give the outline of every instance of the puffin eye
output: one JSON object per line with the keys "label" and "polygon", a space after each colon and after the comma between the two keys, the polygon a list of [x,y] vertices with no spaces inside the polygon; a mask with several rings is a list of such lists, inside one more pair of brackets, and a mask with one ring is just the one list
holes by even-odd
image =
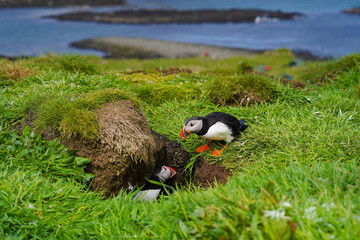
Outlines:
{"label": "puffin eye", "polygon": [[192,123],[190,123],[190,127],[193,127],[195,125]]}

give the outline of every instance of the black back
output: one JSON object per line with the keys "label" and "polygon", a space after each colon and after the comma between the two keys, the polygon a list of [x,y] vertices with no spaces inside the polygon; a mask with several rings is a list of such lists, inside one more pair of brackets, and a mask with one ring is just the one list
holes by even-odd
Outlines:
{"label": "black back", "polygon": [[231,130],[233,135],[235,136],[240,134],[240,132],[245,130],[248,126],[244,124],[245,120],[240,121],[235,117],[229,114],[224,113],[220,112],[213,112],[203,117],[203,126],[200,132],[196,134],[201,136],[206,134],[209,128],[213,125],[218,122],[221,122],[227,125]]}

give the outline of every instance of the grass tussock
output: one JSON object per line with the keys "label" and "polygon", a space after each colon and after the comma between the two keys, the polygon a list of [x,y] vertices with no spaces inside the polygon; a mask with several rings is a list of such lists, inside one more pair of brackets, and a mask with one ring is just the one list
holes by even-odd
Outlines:
{"label": "grass tussock", "polygon": [[268,101],[274,98],[276,94],[276,88],[273,82],[269,81],[269,78],[263,76],[251,74],[244,74],[237,76],[228,76],[216,77],[208,80],[205,88],[209,98],[213,103],[221,105],[243,105],[259,103]]}
{"label": "grass tussock", "polygon": [[317,62],[313,63],[309,63],[303,70],[299,77],[303,81],[307,81],[316,84],[323,83],[327,81],[332,81],[337,79],[337,75],[343,72],[347,72],[353,68],[359,66],[360,62],[360,54],[354,54],[345,56],[335,61]]}
{"label": "grass tussock", "polygon": [[93,141],[97,139],[98,135],[98,126],[94,110],[105,103],[118,101],[126,99],[133,99],[125,91],[113,89],[104,89],[95,91],[91,94],[71,95],[41,96],[32,100],[40,103],[33,111],[37,117],[34,123],[35,129],[37,132],[41,132],[47,131],[67,139],[76,138]]}
{"label": "grass tussock", "polygon": [[102,143],[104,143],[112,149],[115,149],[120,154],[126,156],[136,162],[140,161],[153,164],[153,154],[155,147],[155,140],[152,134],[146,119],[139,111],[131,101],[122,101],[114,103],[108,104],[96,110],[96,115],[97,123],[99,126],[99,137]]}
{"label": "grass tussock", "polygon": [[21,64],[21,62],[17,62],[1,61],[0,64],[0,86],[6,86],[11,85],[33,74],[33,71],[26,67]]}

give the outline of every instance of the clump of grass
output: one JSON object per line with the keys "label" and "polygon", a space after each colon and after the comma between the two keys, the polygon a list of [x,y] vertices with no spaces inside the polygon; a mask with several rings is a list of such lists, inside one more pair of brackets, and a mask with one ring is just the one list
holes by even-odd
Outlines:
{"label": "clump of grass", "polygon": [[[98,134],[98,126],[96,120],[95,113],[92,111],[101,105],[109,102],[113,102],[126,99],[135,99],[127,94],[124,90],[114,89],[103,89],[76,96],[71,95],[45,96],[40,99],[47,99],[47,101],[43,102],[34,110],[37,117],[34,123],[35,129],[39,132],[43,132],[45,131],[53,133],[56,135],[60,134],[61,138],[71,138],[75,137],[84,140],[95,140]],[[32,101],[39,101],[39,99],[35,99]]]}
{"label": "clump of grass", "polygon": [[211,77],[205,86],[205,90],[207,93],[210,100],[216,104],[225,105],[234,105],[241,104],[239,105],[253,104],[267,101],[271,99],[276,96],[276,89],[274,84],[270,81],[269,77],[251,74],[242,74],[244,75],[233,76]]}
{"label": "clump of grass", "polygon": [[0,86],[8,86],[13,84],[33,74],[33,71],[27,67],[24,66],[19,62],[0,61]]}
{"label": "clump of grass", "polygon": [[310,62],[305,66],[303,70],[299,76],[300,80],[309,82],[315,84],[320,84],[329,81],[336,80],[339,73],[348,71],[357,66],[360,62],[360,54],[353,54],[341,58],[336,61],[316,62]]}
{"label": "clump of grass", "polygon": [[73,55],[65,54],[61,55],[51,54],[47,54],[40,57],[34,58],[29,61],[29,64],[36,65],[42,65],[43,68],[73,73],[94,74],[98,74],[99,72],[96,66],[89,61],[88,62],[88,58],[80,55]]}
{"label": "clump of grass", "polygon": [[89,109],[70,108],[69,111],[65,112],[59,124],[59,129],[61,136],[70,139],[76,137],[86,140],[95,140],[98,135],[98,126],[94,112],[87,110]]}
{"label": "clump of grass", "polygon": [[67,147],[60,145],[59,140],[53,141],[47,141],[40,136],[35,134],[28,126],[26,126],[22,131],[21,135],[16,134],[16,130],[4,131],[0,126],[0,155],[4,156],[4,161],[10,168],[22,167],[22,169],[26,170],[35,168],[45,174],[51,174],[52,176],[73,177],[80,181],[89,181],[93,176],[84,172],[85,164],[89,163],[90,159],[75,157],[74,151],[68,151]]}
{"label": "clump of grass", "polygon": [[175,85],[156,83],[151,83],[149,84],[143,84],[136,87],[137,96],[145,102],[153,104],[158,105],[166,101],[171,101],[175,99],[180,101],[188,99],[192,97],[197,96],[201,99],[201,90],[199,85],[187,83],[188,84],[179,84]]}

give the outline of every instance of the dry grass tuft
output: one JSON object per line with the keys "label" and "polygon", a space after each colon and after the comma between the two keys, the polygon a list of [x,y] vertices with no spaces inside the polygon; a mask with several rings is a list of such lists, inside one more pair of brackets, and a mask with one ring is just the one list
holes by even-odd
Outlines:
{"label": "dry grass tuft", "polygon": [[97,121],[99,126],[99,137],[102,143],[107,145],[121,155],[130,157],[134,162],[142,161],[146,163],[152,161],[154,149],[155,149],[155,141],[150,128],[146,119],[136,108],[132,101],[127,100],[114,103],[108,104],[103,107],[96,110]]}
{"label": "dry grass tuft", "polygon": [[0,79],[5,80],[11,81],[11,80],[15,81],[19,81],[21,79],[25,78],[29,76],[34,72],[28,68],[21,66],[22,65],[16,62],[1,62],[0,65]]}

